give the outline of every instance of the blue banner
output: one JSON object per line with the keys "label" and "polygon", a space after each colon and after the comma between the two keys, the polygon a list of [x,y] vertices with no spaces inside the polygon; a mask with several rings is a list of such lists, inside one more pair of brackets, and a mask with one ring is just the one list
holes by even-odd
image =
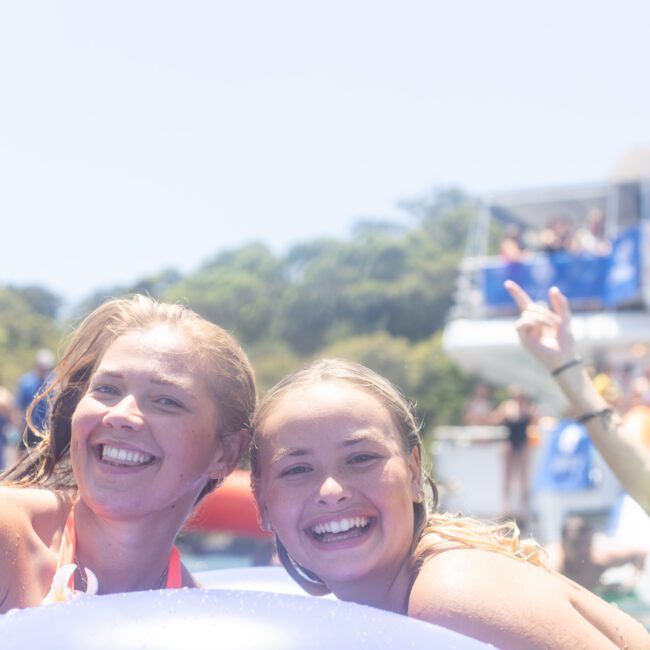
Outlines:
{"label": "blue banner", "polygon": [[533,484],[533,490],[568,491],[582,490],[589,488],[593,485],[592,471],[592,445],[585,427],[573,420],[565,420],[560,422],[554,430],[549,433],[548,441],[542,455]]}
{"label": "blue banner", "polygon": [[640,228],[636,227],[628,230],[615,240],[610,258],[610,263],[605,286],[604,301],[607,306],[616,306],[637,299],[641,296],[641,237]]}
{"label": "blue banner", "polygon": [[613,307],[636,300],[641,297],[641,244],[640,227],[634,226],[618,237],[613,243],[611,253],[604,255],[562,252],[551,254],[538,253],[525,261],[508,263],[498,262],[483,269],[483,287],[484,303],[487,307],[501,309],[514,307],[514,303],[502,284],[507,279],[515,281],[536,301],[547,301],[549,287],[556,286],[569,298],[574,309],[596,309],[606,307]]}

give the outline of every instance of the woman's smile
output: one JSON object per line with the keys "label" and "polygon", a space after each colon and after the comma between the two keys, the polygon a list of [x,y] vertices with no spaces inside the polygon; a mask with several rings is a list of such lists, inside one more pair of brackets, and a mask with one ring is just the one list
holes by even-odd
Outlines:
{"label": "woman's smile", "polygon": [[149,453],[128,447],[104,443],[95,446],[94,451],[101,465],[108,465],[113,467],[130,468],[140,468],[152,465],[158,460],[155,456]]}
{"label": "woman's smile", "polygon": [[352,535],[357,535],[367,529],[371,520],[364,515],[359,517],[345,517],[341,519],[335,519],[317,524],[311,527],[312,534],[318,539],[324,542],[329,534],[334,537],[344,535],[352,531]]}

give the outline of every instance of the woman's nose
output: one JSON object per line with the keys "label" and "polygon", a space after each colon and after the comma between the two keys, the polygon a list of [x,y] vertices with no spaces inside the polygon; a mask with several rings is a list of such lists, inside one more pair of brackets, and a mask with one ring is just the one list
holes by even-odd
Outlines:
{"label": "woman's nose", "polygon": [[125,427],[137,430],[142,426],[144,419],[137,401],[133,395],[125,395],[117,402],[110,406],[104,417],[104,421],[108,426],[117,427]]}
{"label": "woman's nose", "polygon": [[351,494],[349,489],[342,480],[330,475],[323,480],[318,491],[318,501],[325,504],[339,503],[348,499]]}

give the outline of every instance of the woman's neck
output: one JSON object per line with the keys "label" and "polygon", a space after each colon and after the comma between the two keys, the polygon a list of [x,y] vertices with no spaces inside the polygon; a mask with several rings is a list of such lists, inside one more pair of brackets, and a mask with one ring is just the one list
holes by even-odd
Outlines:
{"label": "woman's neck", "polygon": [[417,572],[410,567],[407,560],[395,573],[377,573],[355,580],[343,583],[327,584],[338,599],[371,606],[401,614],[406,614],[411,589]]}
{"label": "woman's neck", "polygon": [[100,517],[87,506],[81,499],[75,505],[76,551],[75,562],[83,573],[85,568],[90,569],[98,579],[100,594],[144,590],[164,587],[164,578],[169,563],[169,559],[179,527],[177,522],[164,521],[108,519]]}

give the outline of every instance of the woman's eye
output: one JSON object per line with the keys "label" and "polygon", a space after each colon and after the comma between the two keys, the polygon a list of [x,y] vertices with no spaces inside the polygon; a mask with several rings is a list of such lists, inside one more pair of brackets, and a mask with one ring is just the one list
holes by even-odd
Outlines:
{"label": "woman's eye", "polygon": [[92,392],[97,393],[101,395],[116,395],[120,392],[114,386],[102,384],[92,387]]}
{"label": "woman's eye", "polygon": [[310,470],[307,466],[301,465],[293,466],[281,471],[280,475],[281,477],[290,476],[298,476],[306,473]]}
{"label": "woman's eye", "polygon": [[376,459],[378,455],[367,453],[360,453],[355,455],[350,459],[350,463],[357,464],[369,462]]}
{"label": "woman's eye", "polygon": [[156,403],[162,406],[176,408],[183,408],[183,404],[177,400],[169,397],[161,397],[156,399]]}

